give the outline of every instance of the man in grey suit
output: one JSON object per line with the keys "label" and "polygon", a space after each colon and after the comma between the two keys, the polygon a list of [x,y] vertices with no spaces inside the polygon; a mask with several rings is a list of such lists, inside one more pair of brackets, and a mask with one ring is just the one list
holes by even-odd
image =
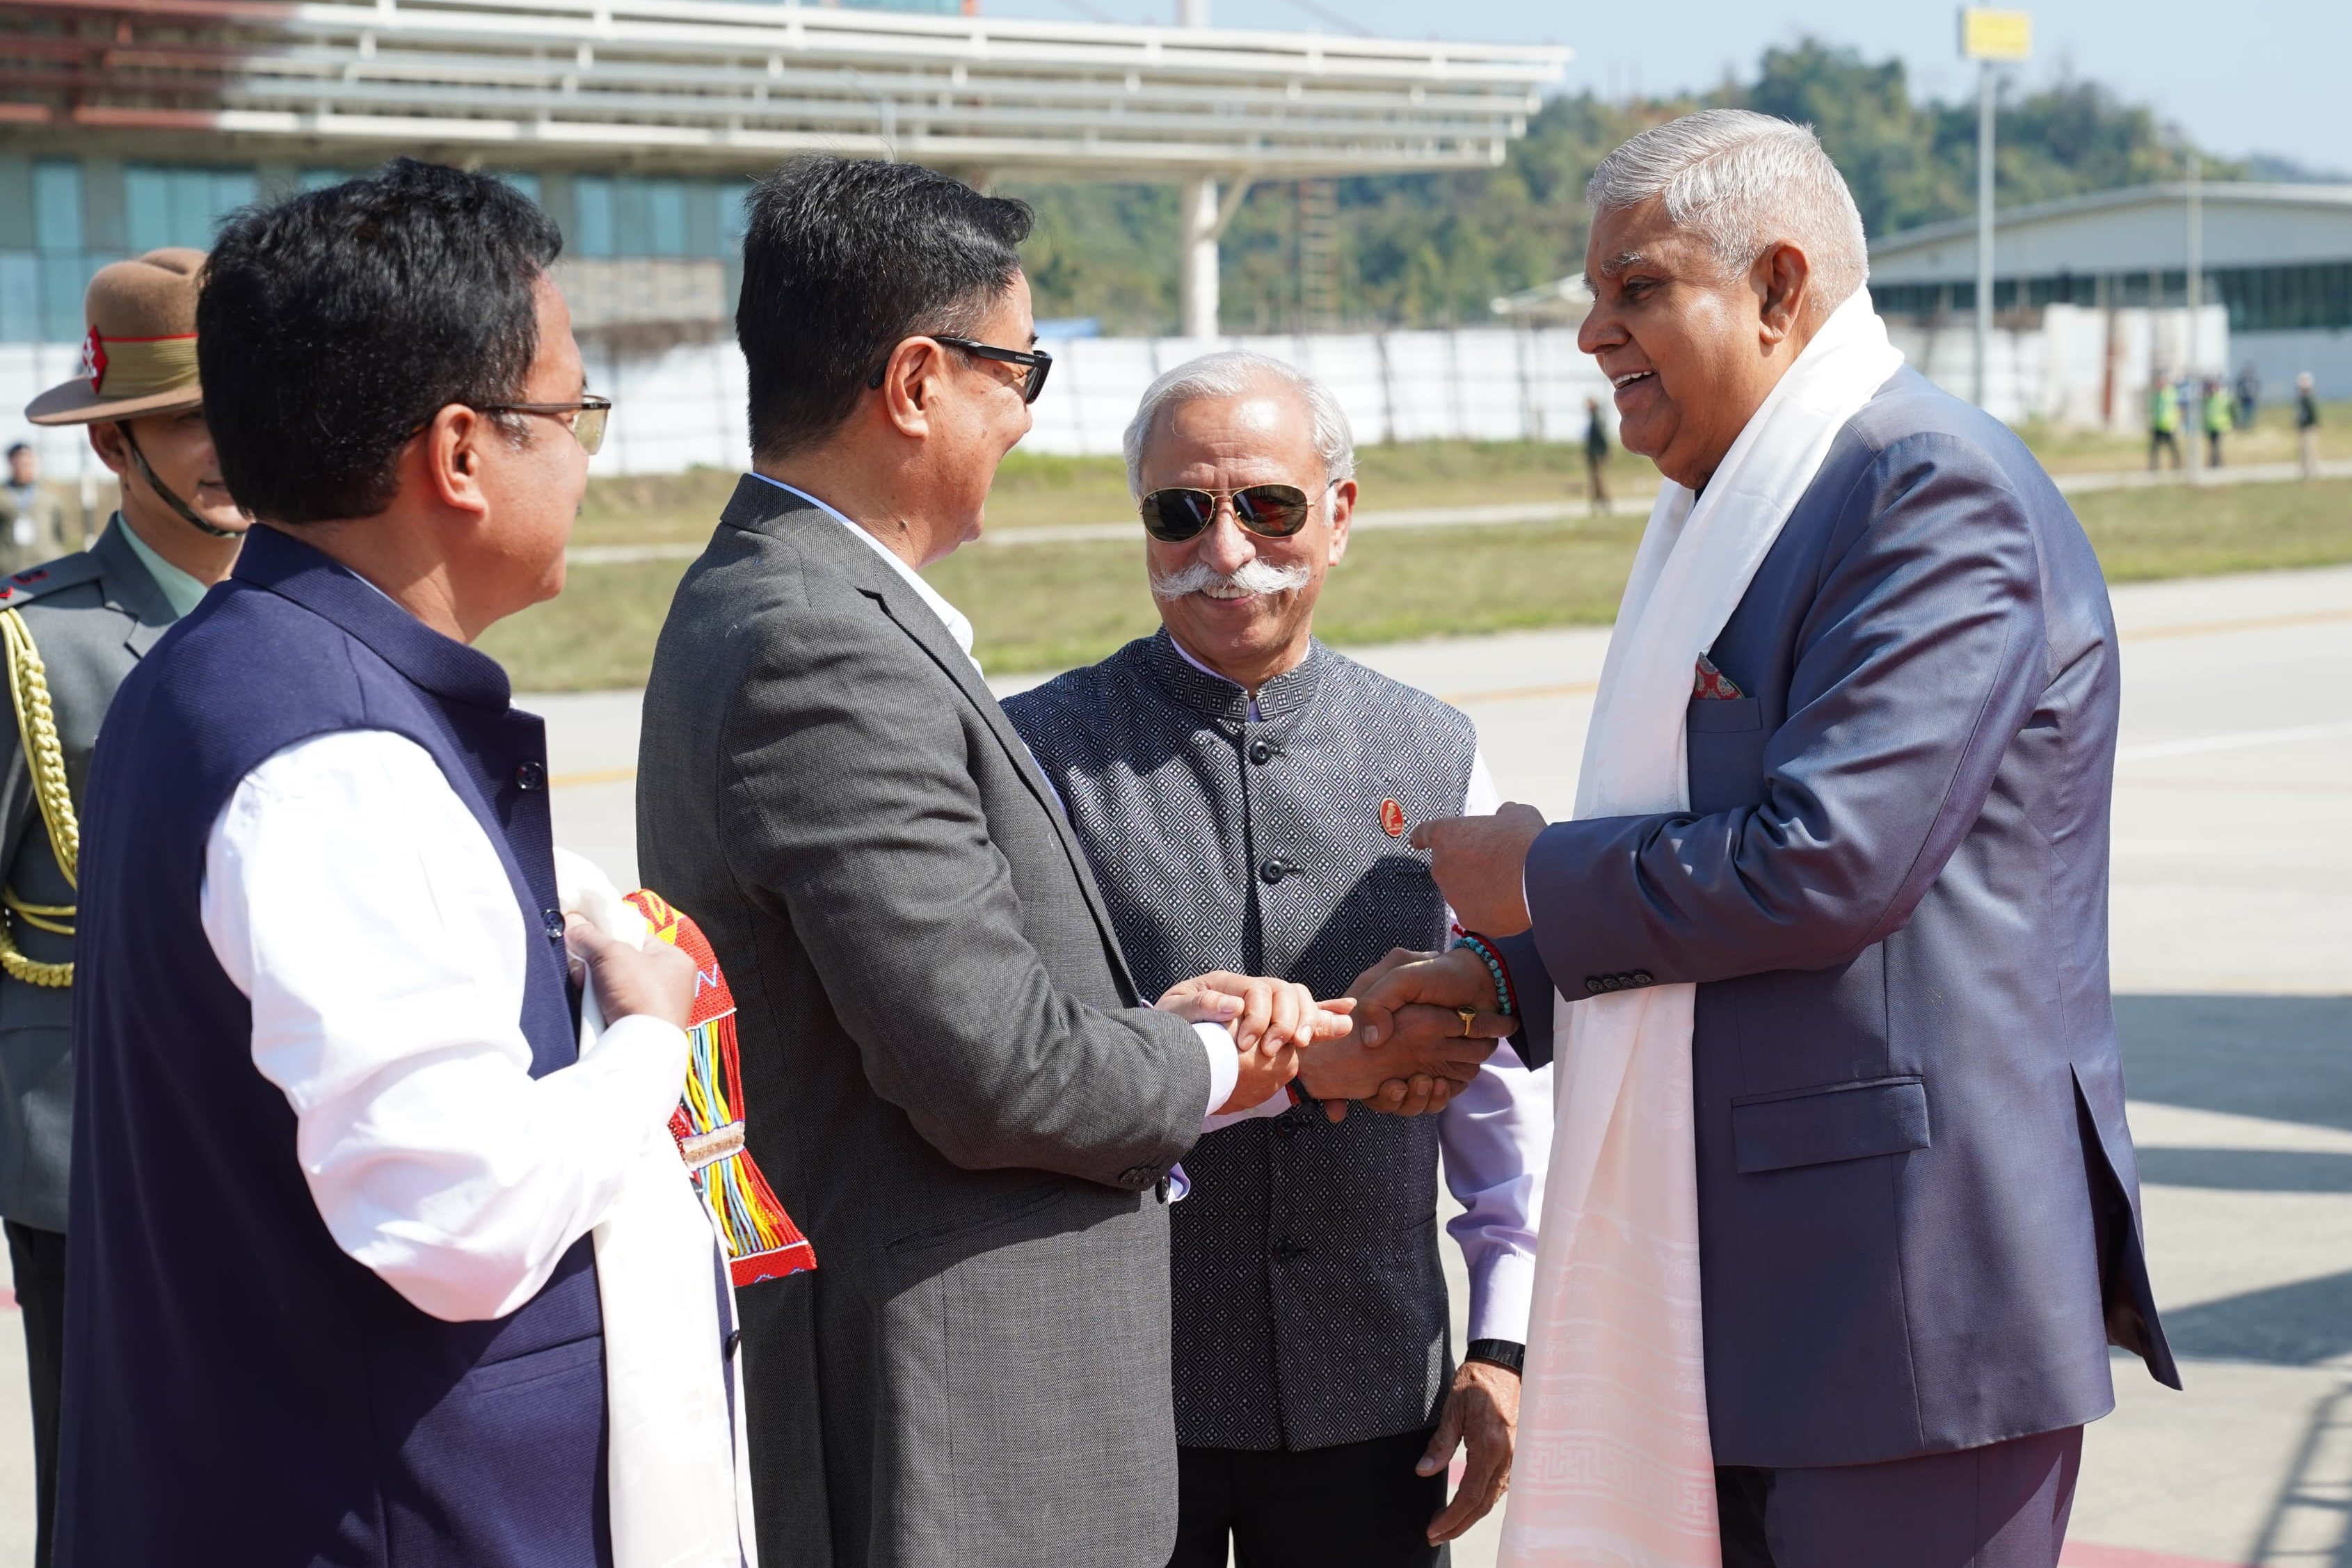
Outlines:
{"label": "man in grey suit", "polygon": [[[2117,719],[2116,639],[2097,559],[2057,489],[2010,430],[1906,369],[1883,383],[1835,436],[1722,629],[1698,657],[1684,728],[1688,810],[1548,824],[1527,805],[1417,830],[1461,919],[1502,942],[1530,1061],[1549,1057],[1554,999],[1694,983],[1693,1086],[1707,1420],[1727,1568],[2051,1568],[2062,1545],[2084,1424],[2112,1408],[2111,1342],[2178,1387],[2143,1261],[2135,1168],[2106,981],[2108,804]],[[1588,270],[1597,297],[1580,340],[1615,384],[1622,441],[1678,485],[1703,489],[1813,334],[1864,277],[1860,220],[1811,132],[1756,115],[1713,110],[1643,133],[1596,172]],[[1363,1005],[1491,993],[1486,966],[1462,952],[1393,975]]]}
{"label": "man in grey suit", "polygon": [[[89,373],[40,394],[26,410],[36,425],[88,426],[92,447],[119,479],[121,507],[92,546],[0,579],[0,613],[15,702],[0,740],[0,1200],[26,1339],[37,1468],[37,1564],[49,1560],[63,1345],[67,1204],[74,1071],[70,1047],[78,817],[92,749],[117,688],[164,630],[231,570],[247,525],[224,486],[204,412],[194,352],[197,281],[204,253],[176,247],[115,263],[97,272],[87,290]],[[55,742],[57,771],[32,765]]]}
{"label": "man in grey suit", "polygon": [[[676,595],[646,691],[638,808],[642,876],[708,932],[737,994],[750,1147],[815,1247],[816,1270],[747,1289],[740,1303],[762,1558],[769,1563],[941,1568],[1158,1568],[1174,1542],[1176,1476],[1170,1373],[1168,1206],[1178,1160],[1218,1113],[1284,1110],[1300,1046],[1349,1032],[1298,986],[1221,973],[1180,984],[1155,1009],[1135,988],[1101,898],[1053,794],[980,676],[966,620],[916,574],[977,534],[994,467],[1024,433],[1045,374],[1017,254],[1028,210],[914,165],[808,158],[784,166],[751,195],[738,333],[747,357],[754,464]],[[1367,1098],[1381,1088],[1359,1054],[1317,1092]]]}

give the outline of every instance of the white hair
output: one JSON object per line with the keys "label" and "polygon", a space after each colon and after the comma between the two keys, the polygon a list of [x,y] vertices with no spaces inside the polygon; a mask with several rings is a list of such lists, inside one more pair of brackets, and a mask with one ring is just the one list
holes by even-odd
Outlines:
{"label": "white hair", "polygon": [[1318,381],[1289,364],[1269,356],[1243,351],[1224,351],[1201,356],[1160,375],[1147,390],[1123,436],[1123,448],[1131,493],[1140,498],[1142,457],[1154,423],[1163,408],[1197,398],[1239,396],[1272,379],[1297,392],[1309,416],[1313,444],[1324,463],[1328,483],[1350,479],[1356,470],[1351,427],[1336,397]]}
{"label": "white hair", "polygon": [[1595,217],[1662,197],[1668,220],[1700,236],[1725,270],[1742,274],[1775,243],[1791,243],[1806,255],[1820,308],[1832,310],[1862,288],[1868,279],[1867,240],[1851,190],[1810,127],[1744,110],[1706,110],[1687,114],[1633,137],[1602,160],[1589,182],[1586,197]]}

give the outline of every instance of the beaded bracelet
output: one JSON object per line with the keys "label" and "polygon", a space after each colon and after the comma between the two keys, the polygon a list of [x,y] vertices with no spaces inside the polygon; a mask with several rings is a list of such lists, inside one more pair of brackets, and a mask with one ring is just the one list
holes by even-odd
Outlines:
{"label": "beaded bracelet", "polygon": [[1466,932],[1457,938],[1454,944],[1454,949],[1468,948],[1484,962],[1495,984],[1499,1009],[1506,1017],[1515,1017],[1518,1016],[1509,973],[1498,952],[1487,940],[1475,933]]}

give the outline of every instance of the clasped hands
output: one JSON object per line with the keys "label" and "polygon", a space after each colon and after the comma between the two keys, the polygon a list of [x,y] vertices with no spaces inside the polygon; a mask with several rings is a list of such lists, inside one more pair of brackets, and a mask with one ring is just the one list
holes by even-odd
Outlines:
{"label": "clasped hands", "polygon": [[[1223,1024],[1231,1031],[1242,1060],[1236,1087],[1219,1114],[1258,1106],[1295,1079],[1339,1122],[1352,1100],[1391,1115],[1434,1114],[1475,1077],[1497,1041],[1513,1032],[1514,1021],[1501,1014],[1492,977],[1482,961],[1466,950],[1431,954],[1397,948],[1356,978],[1344,997],[1319,1001],[1297,984],[1218,971],[1171,986],[1157,1005],[1191,1021]],[[1495,816],[1425,822],[1413,830],[1412,846],[1431,853],[1433,877],[1467,927],[1496,935],[1517,934],[1529,925],[1520,868],[1545,820],[1534,807],[1507,804]]]}
{"label": "clasped hands", "polygon": [[1157,1005],[1192,1022],[1223,1023],[1232,1034],[1241,1058],[1235,1090],[1218,1110],[1226,1114],[1261,1104],[1295,1078],[1335,1122],[1343,1119],[1352,1100],[1391,1115],[1434,1114],[1475,1076],[1498,1039],[1510,1033],[1511,1021],[1493,1010],[1491,984],[1483,1009],[1468,1000],[1445,1005],[1422,997],[1436,994],[1427,984],[1417,985],[1415,997],[1382,1005],[1367,1022],[1357,1017],[1358,998],[1391,973],[1432,961],[1437,956],[1398,948],[1357,978],[1349,995],[1318,1002],[1304,985],[1218,971],[1179,983]]}

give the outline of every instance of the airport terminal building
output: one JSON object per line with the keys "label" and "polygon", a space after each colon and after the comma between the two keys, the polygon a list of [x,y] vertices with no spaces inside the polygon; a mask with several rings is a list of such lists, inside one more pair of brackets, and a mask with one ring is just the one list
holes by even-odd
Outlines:
{"label": "airport terminal building", "polygon": [[[2352,396],[2352,185],[2205,183],[2195,193],[2200,304],[2226,310],[2226,340],[2200,331],[2198,364],[2170,366],[2226,374],[2252,363],[2273,398],[2283,395],[2298,372],[2313,372],[2325,396]],[[2103,313],[2177,310],[2187,302],[2192,205],[2189,186],[2171,182],[2108,191],[2000,213],[1994,254],[1994,307],[2006,325],[2035,324],[2053,306]],[[1882,313],[1922,330],[1939,325],[1963,337],[1975,305],[1976,223],[1971,217],[1883,237],[1872,246],[1872,291]]]}
{"label": "airport terminal building", "polygon": [[1219,29],[1003,20],[974,15],[973,0],[846,0],[824,5],[719,0],[0,0],[0,67],[12,89],[0,107],[0,343],[78,342],[82,286],[99,264],[161,245],[206,245],[221,215],[256,198],[341,178],[402,152],[500,172],[541,202],[563,230],[574,312],[588,328],[706,322],[731,314],[740,196],[746,180],[803,149],[906,157],[984,182],[1003,175],[1182,180],[1192,187],[1189,261],[1208,261],[1206,320],[1213,322],[1215,237],[1250,181],[1497,163],[1569,58],[1565,49]]}

